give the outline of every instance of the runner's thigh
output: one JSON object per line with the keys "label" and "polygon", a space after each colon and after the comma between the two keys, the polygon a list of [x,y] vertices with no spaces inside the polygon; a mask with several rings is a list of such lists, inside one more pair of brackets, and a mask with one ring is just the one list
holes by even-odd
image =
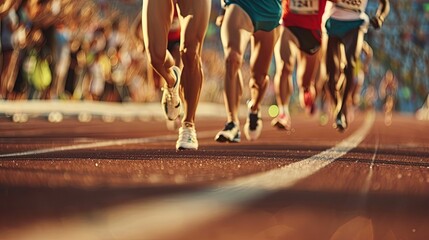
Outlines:
{"label": "runner's thigh", "polygon": [[298,45],[298,41],[297,39],[289,29],[284,27],[280,27],[284,30],[281,33],[279,40],[281,42],[279,51],[281,58],[285,63],[287,65],[291,68],[293,68],[295,64],[296,58],[299,52]]}
{"label": "runner's thigh", "polygon": [[254,32],[252,44],[250,64],[252,69],[254,73],[258,74],[266,74],[270,65],[273,54],[274,46],[279,36],[280,26],[269,32],[260,31]]}
{"label": "runner's thigh", "polygon": [[238,51],[242,55],[243,55],[254,29],[253,25],[249,16],[242,8],[235,4],[230,4],[227,8],[223,21],[221,28],[221,38],[225,51],[232,50]]}
{"label": "runner's thigh", "polygon": [[[182,32],[181,37],[183,40],[181,45],[194,44],[199,44],[198,48],[201,49],[203,40],[207,29],[210,15],[211,5],[211,0],[178,0],[177,2],[179,9],[179,15]],[[181,46],[181,50],[182,49],[189,46]]]}
{"label": "runner's thigh", "polygon": [[168,37],[168,33],[170,29],[172,16],[173,16],[173,9],[174,5],[172,0],[144,0],[143,2],[142,21],[143,35],[145,46],[151,53],[152,56],[156,56],[158,58],[164,59],[166,52]]}

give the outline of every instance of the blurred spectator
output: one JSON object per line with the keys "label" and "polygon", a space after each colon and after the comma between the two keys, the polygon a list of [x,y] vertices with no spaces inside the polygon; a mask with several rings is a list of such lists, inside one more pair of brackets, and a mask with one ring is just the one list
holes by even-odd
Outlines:
{"label": "blurred spectator", "polygon": [[6,16],[8,12],[11,7],[13,6],[14,0],[3,0],[1,4],[0,2],[0,18],[3,18],[5,14]]}
{"label": "blurred spectator", "polygon": [[86,79],[89,81],[87,85],[89,87],[84,92],[85,98],[89,100],[101,100],[105,88],[106,82],[110,80],[111,66],[110,61],[105,51],[107,44],[106,31],[104,27],[100,27],[95,30],[93,38],[91,42],[90,49],[89,71],[88,73],[89,77]]}
{"label": "blurred spectator", "polygon": [[392,114],[394,110],[397,97],[398,83],[396,78],[392,71],[392,70],[389,69],[381,81],[379,87],[379,96],[382,101],[383,101],[383,105],[385,116],[385,124],[390,127],[392,120]]}
{"label": "blurred spectator", "polygon": [[18,0],[12,6],[9,10],[6,16],[2,19],[1,23],[2,63],[0,79],[1,79],[1,88],[0,95],[4,98],[6,98],[8,93],[11,92],[15,81],[15,77],[17,69],[17,63],[20,49],[24,47],[25,44],[26,32],[24,27],[20,21],[18,14],[26,3],[26,1],[22,2]]}
{"label": "blurred spectator", "polygon": [[[400,111],[415,111],[422,103],[429,89],[429,74],[428,70],[429,54],[429,2],[413,0],[415,1],[397,0],[399,1],[391,1],[391,5],[392,9],[391,14],[385,23],[386,28],[382,29],[380,33],[370,32],[368,36],[368,41],[374,49],[374,59],[381,64],[376,68],[371,69],[369,76],[370,79],[381,79],[383,72],[390,68],[395,70],[397,79],[399,84],[399,88],[403,87],[413,101],[406,104],[411,106],[405,106],[405,103],[398,106]],[[369,11],[374,11],[375,5],[373,2],[368,4]]]}
{"label": "blurred spectator", "polygon": [[27,95],[26,93],[28,85],[23,76],[23,63],[26,56],[30,49],[32,32],[38,30],[37,25],[42,25],[45,14],[43,12],[47,7],[48,1],[38,0],[23,0],[21,1],[16,1],[17,7],[12,9],[12,11],[16,11],[18,26],[12,33],[12,41],[13,51],[9,68],[4,81],[3,82],[3,89],[5,92],[7,99],[13,100],[14,99],[25,99]]}

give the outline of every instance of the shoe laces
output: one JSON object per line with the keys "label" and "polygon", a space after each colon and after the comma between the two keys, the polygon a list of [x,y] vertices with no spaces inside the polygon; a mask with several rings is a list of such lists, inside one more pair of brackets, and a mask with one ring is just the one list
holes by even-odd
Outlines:
{"label": "shoe laces", "polygon": [[166,99],[167,101],[171,101],[173,98],[175,89],[174,91],[174,87],[168,88],[170,87],[163,87],[162,90],[165,94]]}
{"label": "shoe laces", "polygon": [[180,139],[184,139],[188,142],[196,142],[196,135],[195,130],[194,128],[182,127],[180,130],[179,135]]}

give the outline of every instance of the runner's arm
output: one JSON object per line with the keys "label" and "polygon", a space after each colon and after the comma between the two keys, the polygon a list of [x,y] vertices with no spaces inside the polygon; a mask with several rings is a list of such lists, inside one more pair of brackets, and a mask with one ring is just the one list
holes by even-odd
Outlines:
{"label": "runner's arm", "polygon": [[218,17],[217,17],[215,22],[218,27],[220,27],[222,24],[225,13],[225,0],[220,0],[221,7],[222,7],[220,11],[219,12]]}
{"label": "runner's arm", "polygon": [[373,57],[373,50],[372,48],[367,41],[364,41],[362,48],[362,52],[366,55],[365,60],[363,63],[364,68],[364,72],[367,73],[368,73],[368,70]]}
{"label": "runner's arm", "polygon": [[384,22],[390,11],[390,4],[389,0],[379,0],[379,6],[376,13],[374,17],[371,18],[371,23],[374,28],[377,29],[381,28],[381,27]]}

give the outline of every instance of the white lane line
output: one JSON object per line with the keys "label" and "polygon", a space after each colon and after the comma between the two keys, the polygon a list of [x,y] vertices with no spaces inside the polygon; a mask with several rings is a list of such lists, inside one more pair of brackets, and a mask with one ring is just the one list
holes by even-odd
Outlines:
{"label": "white lane line", "polygon": [[274,191],[291,187],[295,183],[308,177],[347,153],[354,148],[358,146],[367,135],[373,124],[375,117],[375,113],[369,113],[362,126],[350,136],[332,148],[307,159],[273,170],[240,178],[221,184],[216,187],[209,188],[199,191],[138,202],[124,206],[116,207],[89,214],[76,216],[68,219],[64,219],[59,223],[41,223],[13,232],[4,232],[5,239],[41,239],[45,240],[54,239],[86,239],[90,240],[107,239],[170,239],[176,235],[233,213],[248,204]]}
{"label": "white lane line", "polygon": [[22,152],[4,154],[0,154],[0,158],[15,157],[34,155],[48,153],[75,150],[94,148],[99,148],[103,147],[114,146],[134,144],[138,144],[154,142],[172,140],[178,137],[175,135],[167,135],[162,137],[142,138],[130,139],[112,140],[106,141],[81,144],[65,146],[55,147],[51,148],[34,150]]}
{"label": "white lane line", "polygon": [[366,177],[364,185],[362,189],[362,194],[366,195],[369,191],[373,175],[375,159],[376,159],[378,153],[379,143],[379,136],[377,133],[376,140],[374,154],[373,154],[369,168],[369,171],[367,177]]}
{"label": "white lane line", "polygon": [[[56,152],[85,149],[106,147],[113,146],[118,146],[134,144],[139,144],[156,142],[177,140],[177,134],[169,135],[153,137],[139,138],[112,140],[81,144],[64,146],[50,148],[33,150],[22,152],[0,154],[0,158],[17,157],[25,156],[42,154]],[[198,135],[200,137],[208,137],[213,135],[215,133],[212,131],[208,131],[204,132],[199,132]]]}
{"label": "white lane line", "polygon": [[351,150],[358,146],[360,143],[366,136],[373,124],[375,117],[375,113],[368,113],[362,126],[358,130],[335,146],[318,154],[298,162],[293,163],[278,169],[241,178],[230,183],[233,185],[247,187],[255,187],[267,189],[278,189],[288,187],[294,184],[298,181],[307,177],[313,174],[349,152]]}

